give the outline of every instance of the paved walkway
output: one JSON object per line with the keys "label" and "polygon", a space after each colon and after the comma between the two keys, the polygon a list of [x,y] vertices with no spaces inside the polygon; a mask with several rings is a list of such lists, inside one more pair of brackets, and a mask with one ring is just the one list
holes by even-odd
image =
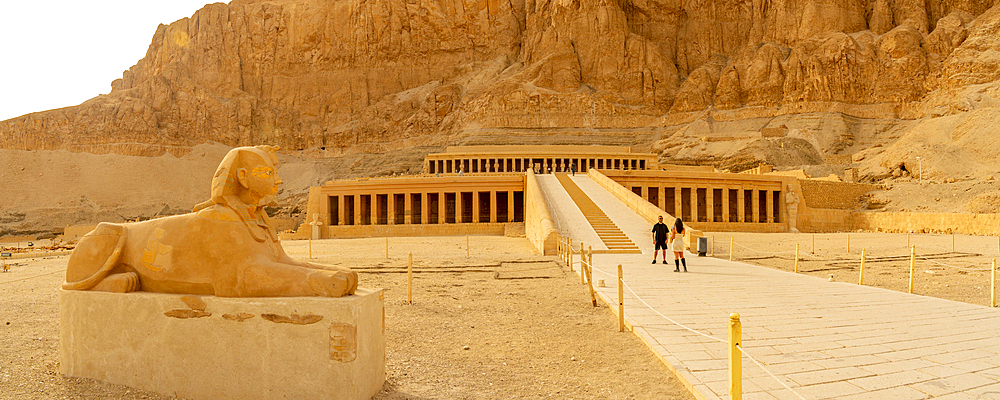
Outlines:
{"label": "paved walkway", "polygon": [[[707,399],[728,399],[728,324],[730,312],[741,314],[744,351],[762,364],[763,369],[745,356],[743,360],[743,399],[1000,399],[1000,309],[996,309],[823,279],[734,262],[687,254],[689,273],[673,273],[673,265],[651,264],[652,254],[651,226],[585,175],[571,178],[644,252],[640,255],[594,254],[594,280],[604,279],[608,285],[598,291],[617,311],[616,265],[623,265],[626,285],[625,316],[635,333],[690,385],[696,396]],[[586,231],[581,213],[559,209],[576,207],[572,202],[549,203],[554,217],[567,235]],[[547,184],[542,190],[559,190]]]}

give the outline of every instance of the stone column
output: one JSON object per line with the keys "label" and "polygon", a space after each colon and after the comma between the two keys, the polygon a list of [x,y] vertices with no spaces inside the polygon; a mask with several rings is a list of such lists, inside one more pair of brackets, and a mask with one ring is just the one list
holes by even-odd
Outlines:
{"label": "stone column", "polygon": [[773,195],[774,191],[768,190],[765,195],[766,195],[766,209],[764,215],[766,215],[766,221],[769,223],[774,223],[774,206]]}
{"label": "stone column", "polygon": [[682,206],[683,202],[682,187],[676,186],[674,188],[675,193],[674,200],[675,204],[674,205],[675,213],[674,218],[680,218],[684,221],[683,210]]}
{"label": "stone column", "polygon": [[751,194],[752,222],[756,223],[760,221],[759,192],[755,186],[752,190]]}
{"label": "stone column", "polygon": [[648,201],[649,199],[649,187],[645,184],[644,183],[641,187],[641,191],[640,191],[642,199]]}
{"label": "stone column", "polygon": [[729,189],[728,187],[723,187],[722,198],[723,209],[722,212],[722,222],[731,222],[731,216],[730,212],[731,208],[730,206]]}
{"label": "stone column", "polygon": [[707,222],[714,222],[714,188],[710,186],[706,188],[706,216]]}
{"label": "stone column", "polygon": [[346,197],[343,193],[338,196],[338,224],[342,226],[346,224]]}
{"label": "stone column", "polygon": [[403,194],[404,196],[404,208],[403,212],[404,216],[404,224],[412,224],[412,209],[413,211],[412,202],[412,193],[407,192]]}
{"label": "stone column", "polygon": [[361,225],[361,195],[357,193],[354,197],[354,225]]}
{"label": "stone column", "polygon": [[499,222],[497,220],[497,191],[490,191],[490,222],[493,223]]}
{"label": "stone column", "polygon": [[472,223],[479,223],[479,210],[480,212],[479,206],[480,202],[479,195],[479,190],[473,191],[472,200],[473,204],[472,205]]}
{"label": "stone column", "polygon": [[463,216],[464,213],[463,194],[460,190],[455,193],[455,198],[456,202],[455,207],[455,219],[456,223],[464,223]]}
{"label": "stone column", "polygon": [[421,218],[420,224],[428,224],[430,220],[429,217],[430,204],[429,203],[429,193],[425,192],[420,193],[421,203]]}
{"label": "stone column", "polygon": [[438,224],[446,224],[446,214],[447,210],[446,203],[446,193],[442,192],[438,192]]}
{"label": "stone column", "polygon": [[656,189],[657,190],[658,198],[658,208],[665,211],[665,192],[663,189],[663,184],[659,183]]}
{"label": "stone column", "polygon": [[395,194],[390,192],[387,196],[387,225],[394,225],[395,223],[396,204],[395,199]]}
{"label": "stone column", "polygon": [[507,191],[507,218],[506,222],[511,223],[509,222],[514,222],[514,218],[515,214],[514,209],[514,191]]}
{"label": "stone column", "polygon": [[698,218],[698,212],[697,191],[697,187],[693,187],[690,189],[691,195],[690,199],[691,207],[691,222],[700,222]]}
{"label": "stone column", "polygon": [[745,191],[742,186],[737,189],[737,222],[742,223],[746,221],[745,214],[746,216],[745,203]]}

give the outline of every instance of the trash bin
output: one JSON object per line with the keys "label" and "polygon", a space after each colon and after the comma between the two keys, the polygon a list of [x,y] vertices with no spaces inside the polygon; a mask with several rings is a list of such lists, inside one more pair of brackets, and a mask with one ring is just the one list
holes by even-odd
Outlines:
{"label": "trash bin", "polygon": [[706,256],[708,247],[708,238],[706,237],[698,237],[697,240],[697,250],[698,256]]}

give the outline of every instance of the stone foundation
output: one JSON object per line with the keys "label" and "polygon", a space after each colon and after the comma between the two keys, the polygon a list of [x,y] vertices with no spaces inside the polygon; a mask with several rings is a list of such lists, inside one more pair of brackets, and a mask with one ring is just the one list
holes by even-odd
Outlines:
{"label": "stone foundation", "polygon": [[228,298],[147,293],[143,292],[123,294],[82,291],[60,291],[60,371],[63,375],[96,379],[190,399],[285,399],[289,398],[368,399],[380,390],[385,379],[385,352],[383,291],[358,289],[357,294],[341,298]]}

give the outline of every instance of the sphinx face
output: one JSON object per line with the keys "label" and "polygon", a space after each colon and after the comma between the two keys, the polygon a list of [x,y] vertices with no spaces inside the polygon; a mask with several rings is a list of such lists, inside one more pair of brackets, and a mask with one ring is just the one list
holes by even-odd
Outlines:
{"label": "sphinx face", "polygon": [[255,198],[259,198],[257,205],[262,206],[272,203],[275,199],[279,185],[282,183],[274,167],[267,165],[259,165],[253,167],[249,170],[247,184],[247,189],[253,193]]}

